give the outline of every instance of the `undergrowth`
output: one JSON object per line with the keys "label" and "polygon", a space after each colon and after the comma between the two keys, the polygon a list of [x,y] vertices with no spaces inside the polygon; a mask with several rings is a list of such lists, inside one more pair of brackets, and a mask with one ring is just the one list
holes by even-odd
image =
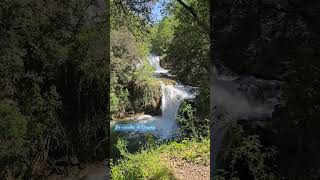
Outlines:
{"label": "undergrowth", "polygon": [[118,140],[117,145],[116,145],[121,154],[122,158],[116,162],[111,164],[111,179],[117,180],[132,179],[147,179],[172,180],[176,179],[173,174],[171,169],[169,169],[167,165],[164,157],[173,158],[179,158],[191,163],[209,165],[210,153],[209,149],[210,145],[210,141],[206,138],[199,141],[195,140],[184,140],[180,142],[170,142],[165,144],[159,145],[147,145],[138,152],[134,154],[129,153],[126,148],[127,142],[123,140]]}

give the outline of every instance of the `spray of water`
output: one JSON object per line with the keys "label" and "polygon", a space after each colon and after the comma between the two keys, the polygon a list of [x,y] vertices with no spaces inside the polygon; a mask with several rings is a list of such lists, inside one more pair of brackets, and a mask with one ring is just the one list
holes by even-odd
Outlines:
{"label": "spray of water", "polygon": [[[195,88],[190,86],[186,86],[182,84],[166,84],[160,81],[161,86],[162,98],[162,102],[161,106],[162,114],[161,116],[156,116],[147,118],[143,121],[139,121],[145,125],[152,125],[156,127],[156,131],[152,132],[155,135],[161,138],[165,139],[174,136],[177,131],[178,127],[176,120],[177,114],[179,110],[181,104],[184,100],[189,99],[193,99],[198,94]],[[167,75],[168,71],[160,66],[160,61],[159,56],[151,56],[149,60],[150,64],[155,68],[155,73]]]}
{"label": "spray of water", "polygon": [[249,76],[241,76],[236,74],[224,66],[221,63],[213,68],[215,71],[213,80],[211,84],[212,111],[214,116],[213,125],[214,123],[212,136],[213,156],[215,160],[222,148],[225,135],[227,133],[229,126],[233,122],[241,119],[245,119],[252,122],[257,120],[259,121],[266,120],[271,117],[275,107],[277,104],[281,104],[281,82],[273,80],[264,80]]}
{"label": "spray of water", "polygon": [[213,104],[216,108],[216,111],[224,111],[225,115],[230,119],[258,119],[263,120],[267,118],[271,117],[274,110],[275,105],[279,104],[279,100],[281,93],[278,82],[274,81],[260,80],[253,77],[244,77],[235,79],[223,77],[223,79],[214,79],[212,86],[212,92]]}
{"label": "spray of water", "polygon": [[165,74],[169,72],[169,71],[165,69],[160,66],[160,57],[158,56],[153,56],[153,55],[149,57],[149,62],[151,66],[155,68],[155,73],[161,73]]}

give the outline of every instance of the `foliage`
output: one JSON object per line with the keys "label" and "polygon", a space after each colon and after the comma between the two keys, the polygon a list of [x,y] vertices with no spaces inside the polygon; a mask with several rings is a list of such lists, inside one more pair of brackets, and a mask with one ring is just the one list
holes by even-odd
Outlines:
{"label": "foliage", "polygon": [[210,130],[209,119],[203,119],[195,114],[197,113],[197,109],[193,107],[192,106],[192,105],[185,102],[181,105],[180,111],[177,118],[177,121],[182,131],[182,135],[183,137],[196,138],[207,137],[209,134]]}
{"label": "foliage", "polygon": [[24,82],[20,83],[21,87],[19,98],[20,98],[21,109],[26,115],[30,117],[28,124],[28,135],[31,141],[37,139],[43,141],[47,134],[53,133],[54,135],[53,129],[59,128],[58,121],[58,116],[57,112],[61,109],[61,103],[59,95],[56,90],[54,86],[51,87],[46,91],[42,94],[40,89],[41,83],[33,81],[32,79],[25,78]]}
{"label": "foliage", "polygon": [[197,139],[191,138],[189,139],[184,139],[180,142],[173,142],[163,145],[160,146],[158,150],[162,153],[170,157],[180,158],[189,162],[197,164],[210,165],[210,142],[209,138],[203,138]]}
{"label": "foliage", "polygon": [[110,105],[117,105],[115,106],[111,106],[112,112],[112,116],[117,116],[121,113],[124,113],[129,106],[129,100],[128,98],[129,94],[128,89],[129,83],[132,78],[134,72],[136,68],[134,65],[139,63],[137,48],[134,39],[133,35],[127,30],[124,29],[119,31],[112,31],[111,34],[111,63],[110,61],[111,67],[111,86],[110,88],[111,98],[113,98],[113,102],[118,102]]}
{"label": "foliage", "polygon": [[[274,127],[277,132],[275,143],[279,148],[279,152],[291,152],[289,153],[284,153],[279,155],[279,167],[286,167],[294,164],[294,168],[297,173],[289,172],[281,168],[289,177],[299,177],[307,179],[315,179],[319,178],[319,173],[315,172],[317,171],[320,163],[317,153],[320,148],[320,144],[317,138],[320,135],[317,129],[320,125],[318,120],[320,116],[319,112],[320,108],[319,101],[320,95],[319,91],[320,89],[318,77],[320,76],[320,72],[315,65],[318,61],[319,56],[313,53],[316,50],[298,48],[295,52],[297,59],[291,63],[290,69],[293,69],[288,77],[288,82],[285,86],[284,91],[284,98],[286,101],[286,105],[278,108],[273,121],[274,123]],[[309,160],[313,158],[313,162]],[[303,168],[303,172],[299,171]]]}
{"label": "foliage", "polygon": [[215,45],[214,50],[216,54],[215,60],[220,60],[233,71],[239,74],[246,75],[253,75],[265,79],[276,79],[283,82],[283,106],[277,107],[272,119],[272,129],[274,136],[268,140],[280,150],[276,162],[278,166],[277,171],[283,176],[288,179],[317,179],[320,162],[319,154],[320,146],[318,139],[319,131],[319,93],[319,44],[313,42],[319,42],[320,26],[314,20],[319,19],[319,13],[311,13],[320,7],[319,2],[310,2],[306,4],[302,1],[289,1],[281,0],[276,2],[252,1],[233,1],[230,4],[221,2],[216,3],[215,7],[212,11],[212,17],[219,20],[214,22],[214,39]]}
{"label": "foliage", "polygon": [[112,0],[110,1],[111,7],[111,11],[113,12],[111,18],[110,17],[111,21],[112,28],[116,28],[120,26],[126,26],[134,29],[137,28],[145,28],[147,23],[151,22],[150,21],[150,13],[151,9],[150,2],[155,1],[153,0],[139,1],[135,1],[133,2],[129,0]]}
{"label": "foliage", "polygon": [[[45,175],[44,168],[51,168],[54,161],[62,157],[75,156],[80,159],[84,158],[80,154],[84,152],[92,152],[99,138],[104,138],[107,133],[105,129],[107,113],[106,105],[108,94],[108,68],[106,60],[106,24],[102,19],[106,17],[106,11],[97,8],[97,4],[106,2],[98,0],[45,1],[31,0],[17,1],[0,1],[0,29],[1,39],[0,62],[1,69],[0,74],[0,100],[11,102],[16,107],[11,110],[1,106],[8,111],[19,112],[22,117],[12,115],[0,120],[16,122],[16,124],[9,124],[17,127],[7,127],[10,131],[20,127],[23,133],[24,153],[23,159],[18,160],[24,161],[26,169],[15,166],[13,174],[25,179],[35,175]],[[11,146],[8,151],[18,151],[22,148]],[[90,123],[96,125],[89,130],[83,127]],[[12,159],[13,164],[19,163],[17,159]],[[5,138],[11,139],[5,131],[0,131],[6,133]],[[18,142],[22,141],[21,137],[16,137]],[[1,171],[7,164],[1,164]],[[96,8],[95,14],[89,11]],[[1,122],[1,125],[9,125],[5,122]]]}
{"label": "foliage", "polygon": [[159,23],[154,25],[154,26],[151,30],[151,35],[150,33],[151,39],[151,53],[153,54],[160,55],[164,55],[166,52],[171,41],[173,37],[174,32],[174,28],[178,25],[178,21],[173,17],[171,16],[167,16],[169,17],[164,17]]}
{"label": "foliage", "polygon": [[120,160],[117,165],[111,166],[111,178],[116,180],[135,179],[171,179],[171,175],[170,171],[161,160],[157,153],[154,149],[145,150],[141,150],[140,154],[130,154],[126,148],[126,142],[120,139],[119,139],[116,145],[124,159]]}
{"label": "foliage", "polygon": [[[161,21],[153,26],[151,30],[151,52],[163,56],[162,66],[170,70],[171,73],[177,75],[177,79],[182,83],[200,87],[198,89],[199,93],[192,105],[186,105],[183,104],[179,115],[177,119],[184,134],[183,136],[196,137],[207,136],[209,133],[210,110],[208,105],[209,103],[210,93],[208,84],[209,82],[209,71],[210,67],[209,56],[209,37],[208,32],[201,27],[188,10],[183,7],[179,2],[171,2],[166,5],[165,9],[167,14]],[[205,0],[200,1],[189,1],[188,5],[194,9],[198,17],[205,22],[209,21],[208,17],[209,9],[209,2]]]}
{"label": "foliage", "polygon": [[279,175],[274,172],[275,166],[271,165],[274,161],[277,153],[274,148],[268,148],[261,144],[259,136],[255,135],[249,135],[244,132],[241,128],[241,126],[237,125],[231,129],[231,145],[225,150],[226,154],[223,158],[225,165],[225,169],[218,169],[216,175],[215,175],[217,179],[250,179],[273,180],[279,179]]}
{"label": "foliage", "polygon": [[146,112],[152,114],[159,114],[160,94],[160,84],[156,82],[152,76],[153,70],[149,64],[148,60],[150,53],[151,39],[149,34],[150,26],[148,18],[142,14],[148,12],[148,8],[141,11],[136,11],[136,8],[143,8],[145,4],[142,2],[135,8],[132,7],[134,3],[123,1],[112,1],[111,6],[114,13],[111,17],[111,26],[112,30],[111,35],[111,101],[112,116],[114,119],[125,116],[127,112]]}
{"label": "foliage", "polygon": [[1,141],[0,148],[0,153],[1,163],[11,163],[18,158],[25,156],[25,150],[27,130],[27,121],[25,117],[20,113],[18,108],[14,105],[2,102],[0,104],[0,141]]}
{"label": "foliage", "polygon": [[[164,56],[162,65],[171,70],[171,73],[177,75],[177,79],[183,83],[198,87],[198,94],[194,102],[188,105],[182,104],[181,110],[177,120],[180,125],[185,137],[201,137],[209,135],[209,129],[210,111],[209,107],[210,93],[208,84],[210,75],[209,72],[210,67],[209,56],[209,35],[196,21],[189,11],[176,2],[172,2],[167,5],[168,16],[161,21],[155,26],[154,30],[155,35],[152,34],[152,50]],[[200,1],[190,1],[189,6],[193,8],[200,19],[205,22],[209,22],[208,15],[209,11],[208,2],[209,1],[204,0]]]}
{"label": "foliage", "polygon": [[123,29],[121,30],[115,30],[111,32],[111,97],[111,113],[114,118],[123,116],[126,111],[133,110],[136,112],[141,112],[145,109],[156,109],[159,102],[160,96],[159,84],[154,79],[152,76],[153,70],[146,60],[147,56],[140,59],[141,55],[138,50],[137,43],[131,32],[127,29]]}
{"label": "foliage", "polygon": [[121,156],[126,157],[130,154],[129,153],[126,147],[128,142],[124,140],[120,139],[118,139],[116,145],[116,146],[119,151]]}
{"label": "foliage", "polygon": [[[137,112],[148,109],[149,106],[160,105],[157,101],[161,99],[159,95],[161,94],[159,85],[152,76],[153,70],[148,64],[146,58],[149,52],[163,55],[166,59],[165,66],[169,69],[175,70],[173,74],[178,74],[177,78],[184,83],[190,80],[187,84],[200,86],[200,97],[205,99],[197,99],[192,105],[187,105],[181,109],[181,113],[178,118],[189,138],[180,142],[168,142],[167,144],[155,145],[150,143],[133,155],[126,149],[127,143],[119,139],[116,145],[122,158],[116,162],[113,162],[111,168],[111,175],[112,179],[174,179],[163,158],[166,156],[173,158],[180,158],[188,162],[209,165],[209,152],[210,142],[207,138],[209,127],[209,115],[208,111],[209,91],[207,84],[209,78],[208,73],[209,60],[208,41],[208,36],[202,29],[197,26],[189,12],[177,4],[169,4],[174,6],[172,14],[166,17],[157,24],[152,27],[141,22],[142,15],[126,1],[121,2],[113,1],[114,5],[114,15],[111,19],[113,31],[111,34],[111,83],[111,109],[115,118],[119,115],[120,106],[123,113],[133,110]],[[206,16],[208,12],[208,1],[192,1],[191,3],[202,17]],[[120,97],[120,94],[124,91],[128,91],[129,97],[125,95]],[[203,124],[203,127],[196,127],[197,124]],[[137,66],[129,66],[136,62]],[[144,7],[139,5],[136,2],[137,7]],[[193,126],[190,130],[191,123]],[[133,51],[134,55],[130,55]]]}
{"label": "foliage", "polygon": [[[125,0],[112,0],[111,5],[112,15],[110,19],[111,23],[111,29],[117,31],[122,29],[125,27],[130,32],[131,32],[135,40],[134,40],[137,47],[137,51],[139,52],[139,58],[144,59],[149,55],[150,51],[150,42],[149,31],[150,27],[148,13],[150,10],[146,2],[132,2]],[[136,8],[141,8],[141,12],[139,9]],[[132,6],[136,6],[133,9]],[[112,35],[111,38],[112,40]]]}
{"label": "foliage", "polygon": [[151,68],[149,64],[149,66],[144,66],[137,70],[134,75],[130,85],[131,89],[130,98],[133,105],[134,108],[135,106],[135,111],[147,111],[150,113],[158,113],[151,110],[154,109],[160,109],[161,94],[160,83],[153,77],[152,76],[153,72],[153,68]]}
{"label": "foliage", "polygon": [[202,141],[190,140],[185,140],[181,142],[173,142],[157,146],[146,146],[149,148],[141,149],[139,153],[133,154],[127,153],[127,150],[125,148],[125,144],[122,140],[118,141],[118,145],[119,150],[125,154],[125,158],[120,160],[117,164],[112,164],[111,169],[111,175],[112,179],[122,180],[123,179],[168,179],[176,179],[173,175],[171,171],[165,163],[164,157],[172,157],[180,158],[193,163],[209,165],[209,147],[210,141],[207,139],[203,139]]}
{"label": "foliage", "polygon": [[[174,31],[173,37],[168,46],[167,47],[166,55],[163,63],[167,68],[172,70],[172,73],[177,75],[177,77],[182,83],[197,86],[201,84],[208,84],[210,75],[209,74],[210,61],[209,60],[209,34],[205,31],[195,21],[190,12],[183,8],[179,4],[175,4],[172,6],[177,6],[172,13],[176,19],[177,25]],[[205,22],[209,22],[208,15],[209,11],[208,2],[207,0],[203,0],[199,1],[191,1],[190,4],[197,12],[199,14],[199,18]]]}

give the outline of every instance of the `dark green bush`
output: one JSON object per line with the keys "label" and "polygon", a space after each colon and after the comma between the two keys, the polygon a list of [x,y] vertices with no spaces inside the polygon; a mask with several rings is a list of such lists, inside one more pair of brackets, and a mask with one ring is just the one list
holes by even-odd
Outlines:
{"label": "dark green bush", "polygon": [[210,120],[208,119],[202,119],[201,117],[197,116],[197,109],[193,107],[192,106],[192,105],[186,102],[184,102],[181,106],[179,114],[177,118],[177,121],[182,131],[182,137],[193,138],[207,137],[208,136],[210,132],[210,128],[209,124]]}
{"label": "dark green bush", "polygon": [[18,160],[19,160],[27,154],[25,145],[26,141],[27,127],[27,121],[25,117],[21,115],[18,108],[14,105],[2,102],[0,104],[0,160],[1,158],[0,165],[0,176],[4,175],[7,172],[3,172],[8,168],[12,168]]}

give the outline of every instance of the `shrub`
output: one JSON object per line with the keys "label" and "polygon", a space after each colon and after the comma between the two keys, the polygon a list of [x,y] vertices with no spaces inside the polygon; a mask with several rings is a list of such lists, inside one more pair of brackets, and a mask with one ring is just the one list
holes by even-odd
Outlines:
{"label": "shrub", "polygon": [[7,103],[1,102],[0,105],[0,157],[1,161],[0,166],[0,176],[4,176],[4,170],[9,167],[12,169],[11,165],[12,166],[16,165],[17,161],[18,160],[25,155],[26,148],[25,147],[27,128],[27,122],[25,118],[20,114],[19,109],[15,106]]}
{"label": "shrub", "polygon": [[231,143],[229,148],[224,150],[225,152],[224,160],[226,164],[226,167],[217,171],[216,179],[249,179],[270,180],[274,180],[279,179],[278,175],[275,173],[274,164],[272,163],[275,159],[276,153],[277,153],[275,149],[271,147],[265,147],[260,141],[259,136],[255,135],[249,135],[245,134],[240,125],[232,127]]}
{"label": "shrub", "polygon": [[120,154],[125,157],[116,164],[118,165],[112,165],[111,170],[111,179],[118,180],[126,180],[147,179],[168,180],[173,178],[171,171],[167,168],[156,150],[152,148],[147,150],[147,149],[142,150],[137,154],[130,154],[126,148],[126,141],[118,140],[117,145],[116,145],[120,152]]}
{"label": "shrub", "polygon": [[193,107],[191,106],[193,105],[186,103],[188,102],[184,102],[181,107],[179,114],[177,118],[177,121],[181,128],[182,132],[181,136],[190,138],[195,137],[193,138],[205,137],[209,135],[210,130],[209,123],[209,119],[205,118],[204,120],[196,115],[197,109]]}

